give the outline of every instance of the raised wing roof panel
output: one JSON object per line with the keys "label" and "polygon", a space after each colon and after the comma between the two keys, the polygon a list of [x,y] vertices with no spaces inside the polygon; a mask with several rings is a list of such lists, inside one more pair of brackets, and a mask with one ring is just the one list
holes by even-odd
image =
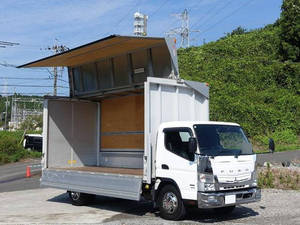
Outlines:
{"label": "raised wing roof panel", "polygon": [[67,51],[35,61],[20,66],[17,68],[42,67],[70,66],[74,66],[83,64],[101,59],[123,54],[127,52],[131,52],[137,49],[148,48],[155,46],[167,44],[166,43],[164,38],[146,37],[122,36],[112,35],[105,38],[89,43]]}

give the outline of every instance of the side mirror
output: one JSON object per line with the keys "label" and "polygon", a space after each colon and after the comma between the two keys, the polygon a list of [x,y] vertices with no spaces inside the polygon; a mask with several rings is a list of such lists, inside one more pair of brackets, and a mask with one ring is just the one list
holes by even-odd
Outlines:
{"label": "side mirror", "polygon": [[197,141],[195,137],[190,137],[189,140],[188,146],[188,150],[190,154],[194,154],[196,152],[197,148]]}
{"label": "side mirror", "polygon": [[275,150],[275,144],[273,139],[271,138],[269,138],[269,151],[273,153]]}

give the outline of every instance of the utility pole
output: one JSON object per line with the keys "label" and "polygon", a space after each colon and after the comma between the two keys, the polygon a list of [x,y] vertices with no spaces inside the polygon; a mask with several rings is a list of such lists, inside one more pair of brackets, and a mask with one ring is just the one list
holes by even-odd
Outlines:
{"label": "utility pole", "polygon": [[55,67],[53,68],[54,82],[54,86],[53,84],[54,87],[53,96],[56,96],[57,94],[57,75],[58,77],[57,71],[57,67]]}
{"label": "utility pole", "polygon": [[168,36],[172,36],[179,35],[181,39],[180,46],[182,48],[186,47],[190,47],[190,33],[193,32],[200,32],[197,30],[190,30],[189,25],[189,19],[188,10],[186,9],[181,13],[177,14],[173,14],[173,16],[174,16],[181,20],[181,27],[172,29],[165,34]]}
{"label": "utility pole", "polygon": [[[56,44],[54,46],[46,48],[48,49],[46,50],[51,50],[55,53],[53,54],[58,54],[66,51],[70,49],[64,45],[60,45]],[[57,83],[58,73],[58,69],[57,67],[53,67],[53,73],[54,83],[53,88],[54,86],[53,95],[54,96],[58,95],[57,94]],[[62,69],[63,71],[63,68]]]}
{"label": "utility pole", "polygon": [[6,106],[5,111],[5,130],[7,130],[7,120],[8,106],[8,102],[9,104],[8,100],[8,96],[6,96],[6,100],[5,105]]}

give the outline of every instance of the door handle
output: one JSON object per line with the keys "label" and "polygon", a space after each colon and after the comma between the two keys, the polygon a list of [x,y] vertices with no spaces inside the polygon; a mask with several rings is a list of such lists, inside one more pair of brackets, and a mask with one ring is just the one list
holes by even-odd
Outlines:
{"label": "door handle", "polygon": [[161,169],[165,169],[168,170],[169,169],[168,165],[164,164],[163,163],[161,167],[163,168]]}

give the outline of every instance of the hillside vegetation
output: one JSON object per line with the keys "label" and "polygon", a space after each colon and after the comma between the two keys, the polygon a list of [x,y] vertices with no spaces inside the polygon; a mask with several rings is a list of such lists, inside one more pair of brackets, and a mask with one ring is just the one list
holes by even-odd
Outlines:
{"label": "hillside vegetation", "polygon": [[244,129],[251,138],[255,145],[256,149],[266,148],[268,137],[273,137],[279,146],[279,150],[286,148],[299,148],[300,118],[300,63],[292,60],[283,60],[280,56],[279,46],[281,42],[280,33],[281,29],[278,22],[274,25],[269,25],[262,29],[255,30],[248,32],[233,32],[220,40],[203,45],[203,46],[178,50],[180,73],[182,78],[204,82],[208,82],[210,87],[210,120],[236,122],[242,125]]}

